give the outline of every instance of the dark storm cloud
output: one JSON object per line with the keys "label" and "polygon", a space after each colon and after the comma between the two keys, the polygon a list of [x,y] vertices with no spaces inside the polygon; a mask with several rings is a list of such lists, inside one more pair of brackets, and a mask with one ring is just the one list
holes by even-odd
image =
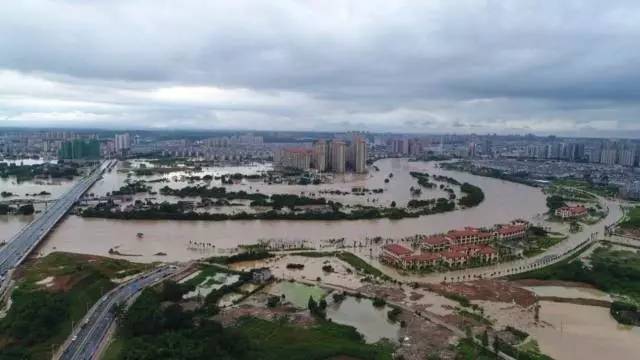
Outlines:
{"label": "dark storm cloud", "polygon": [[639,130],[640,71],[639,66],[640,4],[634,1],[417,1],[413,2],[359,1],[262,2],[254,1],[26,1],[4,3],[0,16],[0,124],[97,124],[103,126],[240,128],[345,129],[355,126],[387,131],[435,131],[540,132],[595,133],[613,125],[617,131]]}

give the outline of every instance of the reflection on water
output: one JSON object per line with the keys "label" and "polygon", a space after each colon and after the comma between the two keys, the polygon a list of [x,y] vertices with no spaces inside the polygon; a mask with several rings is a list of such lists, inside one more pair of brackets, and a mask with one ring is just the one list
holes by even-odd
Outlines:
{"label": "reflection on water", "polygon": [[[397,238],[423,233],[435,233],[465,226],[488,226],[518,218],[531,219],[546,210],[545,197],[539,189],[491,178],[480,177],[464,173],[448,171],[437,168],[434,163],[409,162],[405,159],[384,159],[375,164],[381,169],[365,179],[342,185],[349,189],[353,186],[377,187],[393,171],[394,176],[384,194],[386,200],[406,201],[410,198],[409,187],[415,184],[415,179],[410,179],[409,171],[414,170],[450,176],[480,186],[486,194],[486,200],[477,207],[443,214],[397,220],[384,219],[349,221],[225,221],[219,222],[197,221],[127,221],[104,219],[88,219],[72,216],[65,220],[51,236],[43,248],[44,253],[51,252],[54,246],[59,250],[102,255],[106,255],[109,249],[120,245],[119,252],[143,255],[135,261],[186,260],[212,255],[187,249],[189,241],[212,243],[218,248],[232,248],[238,245],[255,243],[260,239],[308,240],[313,243],[332,238],[346,238],[348,242],[377,236]],[[164,251],[168,255],[162,258],[152,255]],[[140,239],[135,236],[139,232],[144,232],[144,238]],[[314,186],[306,186],[308,192]]]}
{"label": "reflection on water", "polygon": [[368,299],[359,299],[348,295],[342,302],[330,304],[327,309],[327,317],[337,323],[355,327],[364,337],[367,342],[371,343],[376,342],[384,338],[394,341],[398,339],[400,327],[399,325],[388,320],[387,313],[391,308],[387,306],[377,308],[372,305],[372,301]]}
{"label": "reflection on water", "polygon": [[535,327],[528,330],[539,343],[541,351],[556,359],[566,359],[599,360],[603,359],[630,360],[639,358],[640,350],[640,328],[619,325],[610,315],[608,308],[541,301],[540,320],[551,325],[546,327]]}

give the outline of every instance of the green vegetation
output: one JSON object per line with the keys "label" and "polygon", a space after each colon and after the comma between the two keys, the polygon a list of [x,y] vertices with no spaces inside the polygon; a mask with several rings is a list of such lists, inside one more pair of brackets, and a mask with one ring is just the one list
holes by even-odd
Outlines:
{"label": "green vegetation", "polygon": [[548,249],[565,240],[568,237],[563,235],[557,236],[547,234],[542,236],[538,235],[530,235],[528,238],[528,248],[524,252],[524,256],[529,257],[535,256],[542,253]]}
{"label": "green vegetation", "polygon": [[640,207],[634,207],[629,209],[625,213],[624,220],[620,223],[620,227],[624,229],[640,229]]}
{"label": "green vegetation", "polygon": [[353,267],[358,271],[363,273],[369,275],[385,280],[390,280],[390,278],[378,269],[369,264],[365,261],[359,257],[351,253],[347,252],[339,252],[335,255],[341,260],[344,261]]}
{"label": "green vegetation", "polygon": [[479,204],[483,201],[485,196],[481,188],[475,186],[468,183],[463,183],[461,186],[461,190],[465,195],[460,198],[458,202],[460,206],[469,207],[477,206]]}
{"label": "green vegetation", "polygon": [[594,250],[590,257],[590,269],[582,261],[578,260],[569,261],[565,260],[550,266],[513,276],[514,279],[527,279],[560,280],[583,282],[590,284],[606,292],[626,297],[635,304],[640,304],[640,254],[631,251],[621,250],[613,250],[603,247]]}
{"label": "green vegetation", "polygon": [[115,286],[111,279],[127,276],[145,270],[148,266],[120,260],[64,253],[54,253],[20,268],[17,286],[12,295],[13,304],[5,318],[0,320],[0,353],[10,353],[21,354],[16,358],[49,359],[51,346],[61,345],[70,333],[72,322],[78,323],[85,313],[102,295]]}
{"label": "green vegetation", "polygon": [[73,177],[79,175],[79,165],[75,163],[60,161],[58,164],[48,163],[29,165],[21,165],[13,163],[0,163],[0,177],[4,178],[11,177],[15,177],[18,182],[31,180],[37,177],[48,178],[46,177],[57,178],[62,178],[73,179]]}
{"label": "green vegetation", "polygon": [[222,264],[226,265],[244,261],[260,260],[269,258],[274,257],[274,255],[264,250],[260,250],[256,251],[249,251],[234,255],[228,257],[224,256],[211,257],[206,259],[207,262]]}
{"label": "green vegetation", "polygon": [[252,318],[246,318],[240,321],[236,329],[252,340],[246,359],[276,360],[284,359],[317,360],[343,356],[358,359],[391,359],[392,346],[384,343],[369,345],[364,343],[361,335],[354,328],[325,321],[321,321],[317,324],[308,328],[301,328],[283,321],[273,322]]}
{"label": "green vegetation", "polygon": [[609,197],[613,197],[617,196],[619,189],[614,185],[600,185],[586,180],[574,179],[558,179],[553,182],[554,185],[559,186],[570,187],[593,193],[602,196]]}
{"label": "green vegetation", "polygon": [[430,175],[427,173],[418,172],[414,171],[411,171],[410,174],[412,177],[416,178],[418,183],[421,187],[428,188],[435,188],[436,184],[430,182],[429,179]]}
{"label": "green vegetation", "polygon": [[456,355],[455,360],[492,360],[496,359],[496,355],[477,344],[471,339],[467,338],[460,340],[456,346]]}
{"label": "green vegetation", "polygon": [[119,190],[115,190],[110,194],[115,196],[122,195],[134,195],[138,193],[145,193],[151,190],[150,186],[146,185],[144,181],[134,181],[136,182],[131,182],[124,184]]}
{"label": "green vegetation", "polygon": [[640,313],[637,305],[625,302],[619,301],[615,301],[611,304],[610,311],[611,315],[620,323],[625,325],[638,326],[640,325]]}
{"label": "green vegetation", "polygon": [[241,318],[235,326],[224,328],[200,311],[185,311],[177,304],[162,305],[162,298],[159,292],[154,289],[147,289],[123,315],[117,338],[113,345],[108,349],[109,359],[235,359],[241,360],[258,359],[323,359],[342,356],[358,359],[391,359],[392,347],[387,344],[368,345],[354,328],[337,324],[319,319],[317,324],[303,328],[289,323],[283,319],[274,322],[252,318]]}
{"label": "green vegetation", "polygon": [[559,195],[551,195],[553,196],[548,196],[546,199],[546,203],[548,210],[549,208],[549,213],[554,214],[556,210],[562,207],[566,206],[566,204],[563,197]]}

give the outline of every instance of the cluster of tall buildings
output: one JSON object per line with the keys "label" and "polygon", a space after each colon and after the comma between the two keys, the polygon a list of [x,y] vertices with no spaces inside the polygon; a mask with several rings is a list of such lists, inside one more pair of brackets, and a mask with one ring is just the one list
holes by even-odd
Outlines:
{"label": "cluster of tall buildings", "polygon": [[100,142],[95,139],[74,139],[62,143],[58,155],[60,159],[80,160],[85,159],[100,159]]}
{"label": "cluster of tall buildings", "polygon": [[264,141],[262,136],[256,136],[251,133],[247,133],[236,136],[231,136],[215,137],[206,139],[202,141],[205,145],[212,147],[221,148],[239,146],[258,146],[263,145]]}
{"label": "cluster of tall buildings", "polygon": [[581,143],[553,143],[549,144],[545,144],[529,145],[526,150],[527,152],[527,156],[531,158],[542,159],[560,160],[577,161],[581,161],[585,160],[585,144]]}
{"label": "cluster of tall buildings", "polygon": [[624,142],[605,142],[593,147],[590,152],[589,161],[593,163],[599,163],[607,165],[616,165],[616,164],[629,167],[635,167],[638,163],[638,150],[636,145]]}
{"label": "cluster of tall buildings", "polygon": [[339,139],[335,139],[330,141],[324,140],[317,140],[311,149],[305,148],[284,148],[280,149],[274,153],[274,163],[280,166],[306,170],[313,168],[321,172],[328,172],[343,173],[349,170],[358,173],[365,173],[367,170],[368,146],[366,141],[362,136],[355,135],[349,144],[345,141]]}

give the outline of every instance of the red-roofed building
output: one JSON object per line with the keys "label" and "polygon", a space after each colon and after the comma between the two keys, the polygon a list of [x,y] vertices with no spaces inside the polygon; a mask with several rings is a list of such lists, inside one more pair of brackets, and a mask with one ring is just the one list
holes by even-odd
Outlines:
{"label": "red-roofed building", "polygon": [[509,240],[522,239],[526,236],[527,230],[527,225],[502,225],[496,232],[496,238],[499,240]]}
{"label": "red-roofed building", "polygon": [[440,260],[441,256],[435,253],[419,253],[421,254],[410,255],[405,257],[406,265],[412,268],[419,269],[427,267],[435,266]]}
{"label": "red-roofed building", "polygon": [[439,235],[432,235],[425,238],[422,242],[422,249],[425,251],[429,251],[433,252],[442,251],[448,249],[451,245],[451,240],[447,236],[438,234]]}
{"label": "red-roofed building", "polygon": [[387,244],[382,247],[381,259],[383,262],[398,266],[405,267],[407,266],[406,261],[406,257],[414,253],[412,250],[404,246],[397,244]]}
{"label": "red-roofed building", "polygon": [[474,244],[478,244],[487,243],[495,239],[495,235],[493,233],[470,227],[468,227],[463,230],[451,230],[445,235],[452,240],[452,244],[457,245]]}
{"label": "red-roofed building", "polygon": [[567,206],[556,209],[555,215],[563,219],[572,218],[578,218],[584,216],[588,213],[588,209],[580,204],[576,206]]}

